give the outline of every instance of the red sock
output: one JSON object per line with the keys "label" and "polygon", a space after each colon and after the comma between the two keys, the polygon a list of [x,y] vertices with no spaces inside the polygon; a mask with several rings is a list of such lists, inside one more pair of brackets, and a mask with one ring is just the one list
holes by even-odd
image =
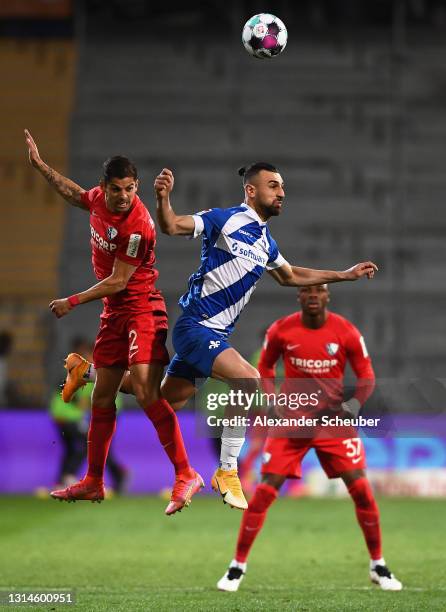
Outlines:
{"label": "red sock", "polygon": [[87,441],[88,443],[88,465],[87,478],[91,478],[97,480],[102,480],[109,448],[116,426],[116,408],[103,409],[92,406],[91,418]]}
{"label": "red sock", "polygon": [[370,556],[371,560],[377,560],[382,558],[382,549],[379,511],[369,482],[365,476],[354,481],[348,488],[348,490],[355,504],[356,516],[363,533]]}
{"label": "red sock", "polygon": [[267,484],[259,484],[256,488],[253,498],[250,500],[248,508],[243,514],[239,532],[235,557],[236,561],[242,563],[246,562],[249,553],[255,539],[263,526],[270,505],[274,502],[278,495],[278,490]]}
{"label": "red sock", "polygon": [[176,414],[168,402],[165,399],[161,398],[150,405],[144,410],[154,426],[157,432],[160,441],[164,449],[175,469],[176,474],[182,474],[188,477],[192,477],[194,472],[190,466],[182,435]]}

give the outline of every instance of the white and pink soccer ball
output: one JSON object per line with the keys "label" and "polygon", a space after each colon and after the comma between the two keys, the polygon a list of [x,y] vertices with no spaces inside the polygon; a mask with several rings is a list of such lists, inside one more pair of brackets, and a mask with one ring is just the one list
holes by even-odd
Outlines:
{"label": "white and pink soccer ball", "polygon": [[246,23],[243,29],[242,36],[242,40],[245,48],[251,56],[261,59],[271,58],[280,54],[284,49],[287,43],[288,36],[286,27],[282,21],[274,15],[265,13],[252,16]]}

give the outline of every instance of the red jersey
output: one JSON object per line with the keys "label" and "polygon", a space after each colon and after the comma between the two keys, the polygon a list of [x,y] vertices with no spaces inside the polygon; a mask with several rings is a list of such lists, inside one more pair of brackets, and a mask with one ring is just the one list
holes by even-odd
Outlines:
{"label": "red jersey", "polygon": [[156,235],[154,223],[148,211],[138,196],[134,197],[131,208],[124,214],[113,214],[106,208],[105,195],[100,187],[96,187],[82,194],[82,202],[90,210],[90,226],[93,269],[98,280],[102,280],[111,275],[116,258],[137,268],[129,280],[125,289],[113,295],[103,298],[105,309],[115,312],[130,311],[166,311],[162,295],[155,287],[155,282],[158,277],[158,272],[155,268],[155,253]]}
{"label": "red jersey", "polygon": [[343,381],[346,363],[349,362],[358,379],[355,392],[355,396],[362,405],[373,391],[375,376],[363,337],[355,326],[340,315],[329,312],[325,323],[318,330],[303,326],[301,313],[299,312],[275,321],[267,331],[258,366],[262,378],[269,379],[275,378],[275,364],[282,356],[286,379],[312,379],[317,382],[312,389],[322,389],[327,405],[337,406],[344,400],[343,395],[344,386]]}

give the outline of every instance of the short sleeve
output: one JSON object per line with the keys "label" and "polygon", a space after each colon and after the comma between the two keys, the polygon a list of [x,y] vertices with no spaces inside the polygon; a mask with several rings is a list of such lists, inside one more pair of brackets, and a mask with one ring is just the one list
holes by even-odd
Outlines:
{"label": "short sleeve", "polygon": [[260,356],[258,366],[257,366],[263,380],[262,381],[263,386],[268,393],[274,390],[274,385],[271,386],[270,380],[275,378],[276,371],[275,367],[277,362],[281,356],[283,351],[278,332],[278,322],[276,321],[267,330]]}
{"label": "short sleeve", "polygon": [[81,196],[81,201],[83,205],[91,211],[94,206],[94,203],[98,195],[101,191],[100,187],[95,187],[91,189],[82,193]]}
{"label": "short sleeve", "polygon": [[226,209],[215,208],[198,212],[192,215],[195,223],[195,227],[194,232],[191,236],[191,238],[196,238],[203,234],[210,239],[214,232],[218,232],[219,233],[227,220],[230,212]]}
{"label": "short sleeve", "polygon": [[370,357],[363,337],[357,328],[351,323],[346,335],[345,347],[348,360],[357,378],[355,392],[353,397],[358,400],[361,406],[365,403],[372,393],[375,386],[375,375]]}
{"label": "short sleeve", "polygon": [[194,221],[195,225],[194,232],[189,236],[192,240],[198,237],[203,233],[204,229],[204,223],[202,217],[198,214],[193,214],[192,217]]}
{"label": "short sleeve", "polygon": [[270,248],[270,253],[269,258],[266,265],[266,270],[273,270],[282,266],[289,262],[280,254],[276,242],[271,237]]}
{"label": "short sleeve", "polygon": [[365,342],[364,338],[358,329],[351,323],[346,330],[345,345],[347,356],[351,366],[357,376],[361,378],[369,377],[372,370],[371,361]]}
{"label": "short sleeve", "polygon": [[139,230],[135,229],[132,233],[126,234],[121,237],[117,246],[116,257],[120,260],[133,266],[137,267],[142,264],[146,256],[150,241],[150,238],[144,230]]}

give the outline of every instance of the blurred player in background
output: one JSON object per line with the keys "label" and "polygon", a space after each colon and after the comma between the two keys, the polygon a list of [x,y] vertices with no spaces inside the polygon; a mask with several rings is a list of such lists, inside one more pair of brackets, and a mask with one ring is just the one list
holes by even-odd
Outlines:
{"label": "blurred player in background", "polygon": [[[329,292],[325,283],[301,288],[299,292],[301,311],[278,320],[268,329],[258,367],[265,386],[274,386],[277,360],[283,359],[286,381],[310,378],[312,387],[322,389],[325,400],[317,406],[350,416],[357,416],[362,406],[374,389],[375,376],[363,337],[354,325],[339,315],[328,311]],[[389,570],[383,557],[382,550],[379,511],[365,471],[366,463],[363,445],[354,427],[343,427],[340,431],[328,436],[322,430],[316,431],[314,437],[277,437],[277,432],[266,440],[262,468],[262,481],[257,487],[241,522],[235,556],[223,578],[218,583],[218,589],[226,591],[237,591],[247,569],[247,559],[252,546],[264,523],[268,509],[278,496],[279,490],[288,478],[301,478],[301,462],[308,451],[313,447],[328,478],[342,478],[354,503],[357,519],[363,533],[370,557],[370,579],[384,590],[401,590],[402,585]],[[344,401],[344,372],[348,361],[357,377],[355,393],[351,399]]]}
{"label": "blurred player in background", "polygon": [[[75,306],[102,298],[104,305],[100,327],[94,350],[94,361],[97,373],[92,399],[92,410],[88,440],[88,472],[80,482],[50,494],[55,498],[68,501],[79,500],[101,501],[104,497],[103,475],[108,451],[116,426],[116,413],[115,400],[125,372],[130,369],[136,399],[154,425],[162,445],[175,469],[176,479],[166,514],[172,514],[189,504],[193,494],[203,486],[203,480],[190,466],[176,415],[166,399],[160,397],[160,385],[165,365],[170,361],[165,345],[167,333],[167,317],[164,299],[154,285],[159,273],[154,268],[156,235],[154,224],[146,208],[136,193],[138,188],[137,169],[131,161],[121,156],[112,157],[104,163],[100,185],[87,191],[49,167],[41,158],[32,136],[25,130],[30,162],[62,197],[72,205],[89,212],[93,269],[99,282],[85,291],[50,303],[51,311],[59,318],[69,313]],[[69,357],[66,366],[69,371],[80,365],[77,357]]]}
{"label": "blurred player in background", "polygon": [[[170,194],[174,185],[174,176],[170,170],[164,169],[155,179],[158,220],[162,231],[169,235],[196,237],[202,236],[201,267],[189,278],[189,290],[179,299],[183,312],[173,329],[173,343],[176,351],[162,385],[162,395],[178,408],[196,392],[196,380],[211,377],[224,381],[248,393],[254,393],[258,388],[259,372],[230,345],[227,339],[260,278],[266,269],[279,284],[285,286],[304,286],[330,282],[353,281],[365,276],[372,278],[377,267],[371,262],[360,263],[343,272],[307,269],[290,265],[281,255],[267,225],[269,219],[280,214],[285,196],[283,179],[277,169],[270,164],[261,162],[238,170],[243,179],[245,200],[242,204],[226,209],[216,208],[191,215],[177,215],[171,207]],[[244,439],[244,428],[223,427],[220,464],[213,477],[212,485],[230,506],[245,510],[247,505],[237,472],[237,461]]]}
{"label": "blurred player in background", "polygon": [[[63,451],[61,458],[57,481],[59,488],[69,486],[77,482],[77,473],[85,458],[87,449],[87,436],[88,426],[85,419],[86,415],[90,413],[91,407],[91,390],[90,385],[80,387],[68,403],[64,401],[59,389],[53,393],[50,403],[50,413],[59,432]],[[128,479],[128,470],[119,461],[115,455],[112,442],[109,449],[106,464],[112,483],[113,491],[119,494],[123,493]],[[93,344],[85,338],[76,336],[71,343],[71,350],[86,360],[92,360]],[[115,401],[116,408],[118,413],[122,405],[122,397],[118,394]],[[107,487],[107,493],[110,494],[111,490]]]}

